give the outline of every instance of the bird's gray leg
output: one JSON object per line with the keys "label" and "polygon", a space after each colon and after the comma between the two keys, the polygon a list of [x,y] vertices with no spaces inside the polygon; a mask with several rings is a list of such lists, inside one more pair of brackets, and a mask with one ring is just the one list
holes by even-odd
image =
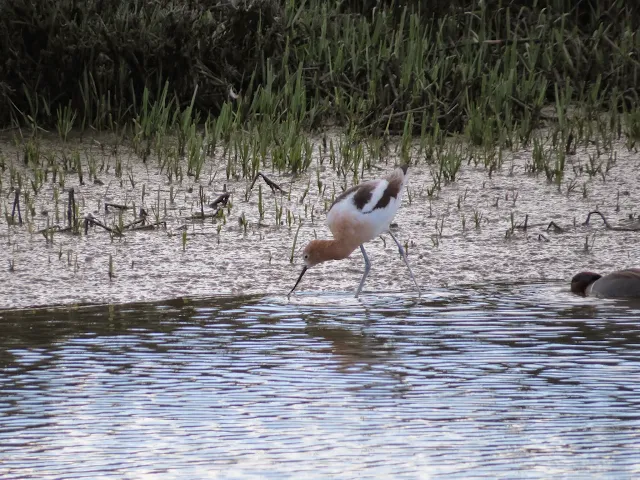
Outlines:
{"label": "bird's gray leg", "polygon": [[370,270],[371,265],[368,257],[363,245],[359,245],[364,258],[365,264],[365,269],[364,273],[362,277],[356,293],[355,296],[357,298],[361,292],[367,276]]}
{"label": "bird's gray leg", "polygon": [[399,252],[405,263],[409,271],[411,279],[412,279],[418,291],[418,295],[420,296],[420,289],[417,283],[411,268],[408,262],[404,249],[397,239],[390,230],[388,232],[393,240],[394,240],[397,246],[398,246]]}

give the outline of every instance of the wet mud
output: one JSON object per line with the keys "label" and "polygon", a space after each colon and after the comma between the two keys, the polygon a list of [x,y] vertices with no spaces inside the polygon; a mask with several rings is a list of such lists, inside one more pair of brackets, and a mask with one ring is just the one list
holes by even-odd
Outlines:
{"label": "wet mud", "polygon": [[[67,172],[64,183],[45,181],[32,201],[32,211],[21,226],[11,222],[15,171],[21,171],[25,180],[35,175],[19,158],[19,151],[5,134],[0,149],[6,167],[2,173],[2,217],[0,221],[0,262],[1,308],[22,308],[41,305],[138,302],[185,297],[208,297],[222,295],[287,295],[300,272],[302,247],[312,238],[331,238],[324,218],[333,198],[353,183],[353,175],[338,176],[327,160],[317,158],[305,174],[294,176],[263,169],[263,173],[283,190],[273,189],[260,177],[250,190],[253,178],[227,177],[227,160],[215,157],[208,159],[199,181],[185,175],[182,181],[170,180],[152,157],[145,163],[124,145],[116,157],[109,153],[109,136],[73,140],[65,147],[50,139],[42,139],[42,151],[58,152],[65,148],[80,152],[84,170],[84,185],[76,174]],[[412,159],[409,182],[393,226],[394,233],[407,248],[409,260],[424,296],[433,290],[455,286],[515,283],[545,283],[564,291],[572,275],[584,269],[602,272],[639,265],[640,252],[638,210],[640,199],[640,165],[637,154],[620,143],[609,156],[613,159],[597,176],[587,173],[590,149],[582,148],[568,157],[562,182],[549,183],[543,173],[531,174],[532,150],[503,152],[503,167],[490,173],[471,161],[463,162],[457,179],[432,193],[436,167],[418,155]],[[413,291],[411,280],[390,236],[366,244],[372,266],[363,294]],[[363,260],[358,250],[347,260],[312,267],[298,287],[299,295],[354,292],[363,270]],[[90,215],[111,229],[140,219],[139,210],[144,207],[149,223],[164,222],[157,229],[126,231],[121,237],[96,226],[78,235],[54,232],[51,240],[39,231],[53,225],[66,226],[68,189],[73,187],[80,218]],[[362,173],[362,181],[386,175],[400,159],[393,146],[383,160]],[[208,204],[227,191],[231,194],[229,204],[215,217],[188,219],[199,212],[214,213]],[[584,225],[589,211],[600,211],[612,226],[626,230],[607,229],[599,216]],[[289,260],[297,233],[294,261]],[[125,211],[105,204],[126,205]],[[87,173],[92,162],[95,178]]]}

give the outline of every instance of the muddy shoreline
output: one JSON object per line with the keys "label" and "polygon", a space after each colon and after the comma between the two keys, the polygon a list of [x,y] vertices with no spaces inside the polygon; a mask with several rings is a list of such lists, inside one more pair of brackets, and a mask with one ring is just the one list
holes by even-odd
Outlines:
{"label": "muddy shoreline", "polygon": [[[1,308],[23,308],[36,305],[119,303],[223,295],[284,295],[295,281],[300,266],[299,251],[311,239],[329,237],[324,214],[333,197],[352,182],[316,158],[305,174],[294,176],[263,169],[267,178],[281,186],[283,191],[273,190],[260,178],[250,191],[252,178],[226,177],[226,163],[215,157],[208,161],[198,182],[186,175],[182,182],[170,180],[151,159],[145,164],[125,145],[116,159],[98,147],[105,138],[76,139],[72,148],[81,153],[85,172],[82,185],[77,174],[68,172],[63,187],[49,178],[32,197],[28,209],[23,198],[23,224],[10,224],[16,172],[23,172],[23,193],[34,175],[18,158],[18,150],[5,138],[0,150],[7,166],[2,175],[3,217],[0,221],[0,240],[5,245],[0,254]],[[635,265],[640,255],[639,232],[607,230],[600,218],[593,217],[588,225],[583,225],[589,211],[600,210],[612,226],[634,229],[640,227],[637,216],[640,199],[640,168],[636,154],[621,143],[615,146],[615,159],[604,176],[589,176],[584,169],[590,150],[581,149],[567,158],[567,172],[560,183],[547,181],[544,175],[528,173],[532,153],[529,149],[504,154],[502,167],[488,175],[485,167],[462,163],[456,182],[443,183],[439,191],[431,192],[435,167],[421,158],[413,159],[409,181],[393,230],[408,249],[409,260],[425,294],[433,287],[518,282],[567,282],[574,273],[584,269],[607,271]],[[391,238],[374,240],[368,247],[373,267],[364,292],[411,290],[410,280]],[[326,263],[309,271],[299,288],[303,293],[354,291],[362,271],[362,258],[357,251],[347,261]],[[96,226],[77,235],[53,232],[51,239],[39,231],[55,225],[65,226],[66,192],[73,187],[79,219],[91,214],[98,221],[113,228],[140,220],[140,207],[148,213],[148,223],[164,222],[151,230],[126,231],[121,237]],[[362,181],[384,175],[398,162],[398,152],[391,148],[384,160],[363,171]],[[228,205],[221,208],[222,213],[201,220],[188,218],[217,211],[208,205],[226,191],[230,193]],[[43,140],[41,148],[56,151],[62,148],[53,140]],[[89,161],[97,165],[94,178],[87,174]],[[105,208],[105,204],[125,205],[127,209]],[[289,261],[297,232],[294,263]],[[120,162],[120,176],[116,176],[116,162]],[[548,228],[551,221],[562,229]],[[322,141],[314,137],[314,149]]]}

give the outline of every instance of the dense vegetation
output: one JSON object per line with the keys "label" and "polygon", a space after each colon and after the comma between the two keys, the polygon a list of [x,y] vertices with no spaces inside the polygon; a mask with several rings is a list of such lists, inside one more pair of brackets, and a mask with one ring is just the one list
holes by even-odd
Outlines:
{"label": "dense vegetation", "polygon": [[[524,122],[525,131],[537,125],[543,104],[587,101],[595,108],[629,108],[637,104],[640,40],[637,2],[581,0],[513,1],[425,0],[415,2],[333,1],[282,1],[150,0],[131,2],[108,0],[44,0],[36,2],[17,0],[0,4],[0,125],[54,125],[66,108],[76,127],[112,128],[137,117],[146,91],[151,104],[160,98],[167,83],[167,97],[183,110],[194,100],[194,111],[218,115],[230,103],[239,122],[266,116],[275,121],[293,120],[308,129],[331,121],[369,131],[414,132],[437,127],[447,132],[460,131],[489,122],[494,132],[501,126]],[[234,101],[229,92],[239,92],[240,98]]]}

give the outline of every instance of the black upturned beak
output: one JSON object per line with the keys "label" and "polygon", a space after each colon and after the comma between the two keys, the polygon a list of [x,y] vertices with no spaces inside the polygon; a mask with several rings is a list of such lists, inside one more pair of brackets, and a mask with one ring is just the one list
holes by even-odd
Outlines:
{"label": "black upturned beak", "polygon": [[305,272],[306,272],[308,267],[306,266],[304,266],[297,281],[294,286],[289,293],[288,296],[289,297],[293,292],[297,286],[300,282]]}

